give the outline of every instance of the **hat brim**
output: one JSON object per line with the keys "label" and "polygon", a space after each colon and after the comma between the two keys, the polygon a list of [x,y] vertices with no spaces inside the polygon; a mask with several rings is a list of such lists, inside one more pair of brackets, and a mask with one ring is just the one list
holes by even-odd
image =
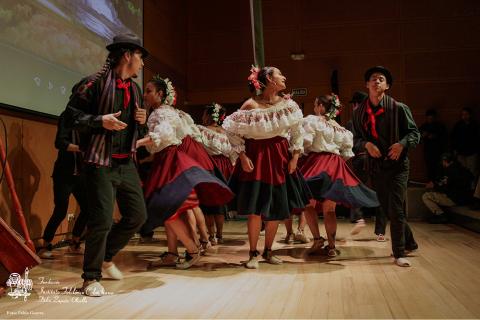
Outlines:
{"label": "hat brim", "polygon": [[384,75],[386,78],[387,82],[391,87],[393,83],[393,78],[389,70],[383,67],[377,66],[375,67],[373,67],[367,70],[365,74],[365,81],[368,82],[372,74],[376,73],[380,73]]}
{"label": "hat brim", "polygon": [[106,49],[109,51],[113,51],[120,48],[126,48],[139,49],[142,53],[142,57],[145,58],[149,55],[149,53],[144,47],[134,44],[130,42],[117,42],[106,46]]}

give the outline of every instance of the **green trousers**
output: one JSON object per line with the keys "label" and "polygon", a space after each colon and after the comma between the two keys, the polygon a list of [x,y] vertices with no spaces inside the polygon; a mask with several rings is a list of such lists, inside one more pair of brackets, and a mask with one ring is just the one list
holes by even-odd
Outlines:
{"label": "green trousers", "polygon": [[[146,208],[139,176],[133,161],[129,159],[113,159],[111,167],[99,167],[88,165],[85,170],[87,185],[87,196],[90,216],[87,225],[83,271],[82,278],[89,280],[101,280],[101,269],[103,261],[110,261],[127,244],[130,239],[140,228],[146,219]],[[113,212],[116,199],[122,217],[118,223],[113,224]]]}

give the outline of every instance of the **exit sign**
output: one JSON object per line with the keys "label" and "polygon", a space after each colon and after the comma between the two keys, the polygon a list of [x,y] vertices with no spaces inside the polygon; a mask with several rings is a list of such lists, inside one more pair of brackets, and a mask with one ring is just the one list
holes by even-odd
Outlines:
{"label": "exit sign", "polygon": [[295,96],[307,96],[307,88],[296,88],[292,89],[292,95]]}

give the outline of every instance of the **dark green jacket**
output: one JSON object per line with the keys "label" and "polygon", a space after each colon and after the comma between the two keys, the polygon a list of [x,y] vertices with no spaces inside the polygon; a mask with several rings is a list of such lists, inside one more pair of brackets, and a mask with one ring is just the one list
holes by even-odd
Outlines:
{"label": "dark green jacket", "polygon": [[[376,117],[376,128],[378,135],[378,140],[373,137],[370,130],[367,126],[368,115],[366,111],[367,105],[366,100],[354,111],[352,120],[353,124],[354,145],[353,150],[355,154],[359,153],[366,152],[365,145],[368,142],[375,144],[379,149],[382,155],[381,159],[370,159],[382,166],[391,166],[401,162],[407,159],[407,154],[409,149],[414,147],[420,142],[420,134],[409,108],[404,104],[396,101],[386,94],[378,106],[371,105],[374,113],[381,107],[385,109],[384,113]],[[399,159],[395,161],[388,159],[388,154],[390,146],[397,142],[405,146]]]}

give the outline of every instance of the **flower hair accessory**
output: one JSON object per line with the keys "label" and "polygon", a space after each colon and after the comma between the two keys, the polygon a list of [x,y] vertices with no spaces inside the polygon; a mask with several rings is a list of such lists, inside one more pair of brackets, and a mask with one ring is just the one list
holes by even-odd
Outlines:
{"label": "flower hair accessory", "polygon": [[211,115],[212,119],[216,124],[221,125],[223,121],[225,118],[225,114],[220,114],[222,109],[221,105],[218,104],[214,102],[211,106],[210,104],[211,111]]}
{"label": "flower hair accessory", "polygon": [[325,117],[329,120],[336,118],[341,112],[341,105],[338,96],[333,93],[330,95],[332,96],[331,107],[328,113],[325,114]]}
{"label": "flower hair accessory", "polygon": [[175,106],[176,104],[177,98],[177,94],[175,89],[173,86],[172,82],[167,78],[161,78],[158,74],[153,77],[153,80],[158,81],[164,82],[166,87],[166,91],[164,95],[164,103],[171,106]]}
{"label": "flower hair accessory", "polygon": [[259,95],[261,92],[262,85],[261,84],[258,80],[258,75],[260,71],[260,68],[256,66],[252,65],[250,71],[251,73],[247,79],[248,79],[248,81],[252,83],[255,89],[257,95]]}

